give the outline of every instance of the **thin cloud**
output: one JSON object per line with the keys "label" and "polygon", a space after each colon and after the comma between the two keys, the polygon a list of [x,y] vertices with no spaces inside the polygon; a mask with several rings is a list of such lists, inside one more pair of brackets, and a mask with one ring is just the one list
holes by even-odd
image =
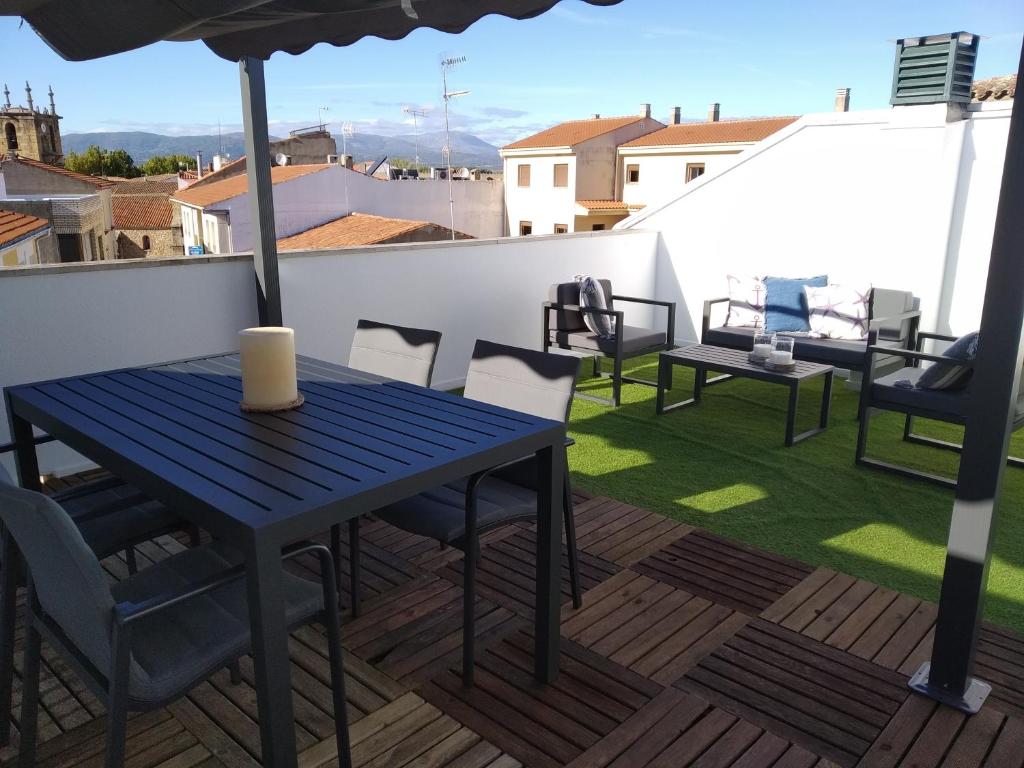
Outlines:
{"label": "thin cloud", "polygon": [[526,111],[501,107],[485,107],[482,111],[483,114],[493,117],[506,118],[519,118],[529,114]]}

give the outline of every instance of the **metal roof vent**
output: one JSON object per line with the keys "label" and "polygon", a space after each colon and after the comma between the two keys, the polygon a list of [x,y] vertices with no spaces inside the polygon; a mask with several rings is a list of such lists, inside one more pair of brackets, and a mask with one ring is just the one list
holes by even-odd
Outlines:
{"label": "metal roof vent", "polygon": [[965,31],[946,34],[897,40],[891,101],[891,105],[942,103],[969,103],[971,98],[970,92],[974,74],[980,36]]}

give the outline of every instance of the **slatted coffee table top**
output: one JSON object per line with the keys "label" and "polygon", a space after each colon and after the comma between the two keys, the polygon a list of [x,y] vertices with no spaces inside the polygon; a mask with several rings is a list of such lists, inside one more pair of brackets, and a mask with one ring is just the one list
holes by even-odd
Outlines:
{"label": "slatted coffee table top", "polygon": [[704,368],[740,376],[770,380],[788,381],[794,379],[801,380],[825,374],[833,370],[833,366],[829,365],[797,360],[795,370],[787,372],[767,369],[763,366],[751,362],[748,358],[749,352],[702,344],[693,344],[660,353],[663,356],[673,358],[681,364]]}

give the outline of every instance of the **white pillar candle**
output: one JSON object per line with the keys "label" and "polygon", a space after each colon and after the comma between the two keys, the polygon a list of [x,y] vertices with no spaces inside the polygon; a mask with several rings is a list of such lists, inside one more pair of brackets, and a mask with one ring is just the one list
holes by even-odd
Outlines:
{"label": "white pillar candle", "polygon": [[772,349],[772,345],[769,343],[760,343],[753,346],[753,354],[755,359],[765,360],[768,359]]}
{"label": "white pillar candle", "polygon": [[770,354],[770,362],[776,366],[787,366],[793,363],[793,358],[792,352],[783,350],[772,350]]}
{"label": "white pillar candle", "polygon": [[281,327],[260,327],[245,329],[239,332],[240,354],[243,394],[243,406],[255,410],[273,410],[297,405],[298,398],[296,362],[293,329]]}

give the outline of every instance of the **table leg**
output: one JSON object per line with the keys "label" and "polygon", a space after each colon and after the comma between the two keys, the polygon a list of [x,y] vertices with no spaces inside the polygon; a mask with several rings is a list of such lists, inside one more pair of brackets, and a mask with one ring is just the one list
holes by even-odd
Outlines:
{"label": "table leg", "polygon": [[698,404],[701,401],[703,389],[705,385],[706,369],[702,367],[695,369],[695,374],[692,400],[694,404]]}
{"label": "table leg", "polygon": [[279,546],[257,540],[249,545],[246,552],[246,576],[251,628],[262,759],[262,765],[274,768],[297,768],[297,759],[290,677],[290,664],[288,650],[288,633],[285,620],[281,550]]}
{"label": "table leg", "polygon": [[561,595],[561,543],[562,511],[561,496],[564,471],[564,447],[560,444],[537,451],[536,458],[538,469],[538,505],[536,559],[535,627],[535,679],[545,684],[554,682],[558,678],[559,664],[559,622]]}
{"label": "table leg", "polygon": [[[22,579],[23,566],[20,552],[13,538],[5,528],[2,537],[2,569],[0,573],[0,745],[7,745],[10,740],[15,635],[17,614],[16,603],[18,586]],[[40,491],[41,487],[38,464],[32,426],[24,419],[14,414],[8,401],[7,410],[12,439],[15,445],[15,458],[19,483],[23,488]]]}
{"label": "table leg", "polygon": [[785,446],[790,447],[794,444],[795,424],[798,406],[799,383],[795,381],[790,384],[789,398],[786,425]]}
{"label": "table leg", "polygon": [[831,392],[833,384],[833,372],[829,371],[825,376],[819,423],[819,427],[823,430],[827,428],[829,419],[830,411]]}
{"label": "table leg", "polygon": [[666,357],[659,356],[659,360],[656,389],[656,415],[663,415],[664,411],[665,391],[665,384],[666,372],[671,369]]}

